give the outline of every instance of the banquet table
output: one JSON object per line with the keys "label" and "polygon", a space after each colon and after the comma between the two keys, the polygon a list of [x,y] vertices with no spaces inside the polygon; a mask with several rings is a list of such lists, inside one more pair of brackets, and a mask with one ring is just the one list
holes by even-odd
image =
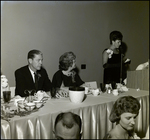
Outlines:
{"label": "banquet table", "polygon": [[47,100],[47,101],[42,108],[41,108],[36,112],[34,112],[29,115],[20,117],[21,116],[14,116],[9,122],[1,119],[1,138],[6,139],[54,139],[54,133],[53,135],[54,126],[54,122],[57,115],[61,112],[65,112],[70,111],[77,114],[81,117],[82,121],[82,139],[102,139],[107,132],[115,126],[115,124],[111,123],[109,120],[109,115],[112,107],[114,103],[119,97],[124,96],[130,95],[133,96],[138,99],[141,105],[141,108],[138,116],[136,120],[135,131],[136,131],[138,136],[143,137],[145,136],[147,129],[149,125],[149,91],[132,89],[129,89],[128,91],[121,93],[117,96],[112,95],[114,94],[101,93],[101,94],[97,96],[93,96],[92,94],[86,95],[86,97],[82,103],[72,103],[69,98],[51,99]]}

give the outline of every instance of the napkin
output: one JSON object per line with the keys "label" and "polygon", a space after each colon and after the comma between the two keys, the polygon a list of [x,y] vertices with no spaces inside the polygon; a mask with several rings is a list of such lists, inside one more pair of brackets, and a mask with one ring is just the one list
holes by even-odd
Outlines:
{"label": "napkin", "polygon": [[15,95],[14,101],[14,105],[17,106],[18,106],[18,103],[17,102],[21,100],[24,100],[25,98],[26,97],[22,97],[18,95],[16,97]]}
{"label": "napkin", "polygon": [[45,91],[41,90],[40,90],[36,93],[44,93],[44,97],[50,97]]}
{"label": "napkin", "polygon": [[123,91],[128,91],[128,88],[126,86],[122,86]]}
{"label": "napkin", "polygon": [[123,91],[128,91],[128,88],[125,86],[119,83],[117,83],[117,89],[121,89]]}
{"label": "napkin", "polygon": [[145,69],[149,67],[149,62],[145,62],[145,63],[138,65],[139,66],[135,69],[137,70],[141,70]]}

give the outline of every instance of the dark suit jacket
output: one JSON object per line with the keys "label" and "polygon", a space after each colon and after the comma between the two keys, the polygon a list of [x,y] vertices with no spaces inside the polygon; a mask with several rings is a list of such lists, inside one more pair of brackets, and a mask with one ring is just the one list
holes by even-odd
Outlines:
{"label": "dark suit jacket", "polygon": [[[16,70],[15,73],[15,80],[16,84],[15,95],[19,95],[23,97],[28,96],[23,92],[28,89],[29,90],[34,89],[35,91],[35,86],[34,81],[32,77],[31,73],[28,67],[28,65],[23,67],[22,67]],[[46,91],[51,91],[52,89],[52,84],[45,69],[43,68],[40,69],[42,70],[38,70],[39,79],[38,82],[38,90],[42,90],[48,92]]]}

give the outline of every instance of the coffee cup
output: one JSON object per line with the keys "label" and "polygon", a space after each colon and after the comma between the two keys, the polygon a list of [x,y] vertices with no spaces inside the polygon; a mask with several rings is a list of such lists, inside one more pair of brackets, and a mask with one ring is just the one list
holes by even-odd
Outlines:
{"label": "coffee cup", "polygon": [[98,96],[100,93],[99,89],[92,89],[91,91],[94,96]]}
{"label": "coffee cup", "polygon": [[45,93],[44,91],[38,91],[38,92],[34,94],[36,100],[37,99],[39,101],[44,97]]}
{"label": "coffee cup", "polygon": [[88,94],[89,90],[89,87],[85,87],[85,94]]}
{"label": "coffee cup", "polygon": [[118,89],[115,89],[112,91],[113,95],[118,96],[119,92],[118,94]]}

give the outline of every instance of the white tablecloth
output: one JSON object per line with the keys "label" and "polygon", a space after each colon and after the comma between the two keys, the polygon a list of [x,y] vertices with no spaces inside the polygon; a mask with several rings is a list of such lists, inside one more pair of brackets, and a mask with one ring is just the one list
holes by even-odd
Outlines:
{"label": "white tablecloth", "polygon": [[1,119],[1,137],[7,139],[53,139],[54,137],[53,133],[54,123],[56,116],[61,112],[71,111],[81,116],[82,122],[82,130],[83,134],[82,139],[102,139],[107,132],[114,127],[115,124],[112,124],[109,120],[109,115],[114,102],[121,96],[131,95],[135,97],[140,101],[141,107],[139,114],[137,118],[135,129],[137,133],[140,137],[144,137],[146,133],[146,131],[149,125],[149,91],[143,91],[145,90],[138,91],[134,89],[129,89],[129,91],[119,94],[119,96],[115,96],[112,94],[102,94],[96,97],[92,95],[87,95],[86,99],[81,103],[77,104],[70,102],[69,98],[56,99],[52,99],[48,100],[42,108],[38,111],[31,114],[27,116],[22,117],[18,116],[13,117],[10,122]]}

